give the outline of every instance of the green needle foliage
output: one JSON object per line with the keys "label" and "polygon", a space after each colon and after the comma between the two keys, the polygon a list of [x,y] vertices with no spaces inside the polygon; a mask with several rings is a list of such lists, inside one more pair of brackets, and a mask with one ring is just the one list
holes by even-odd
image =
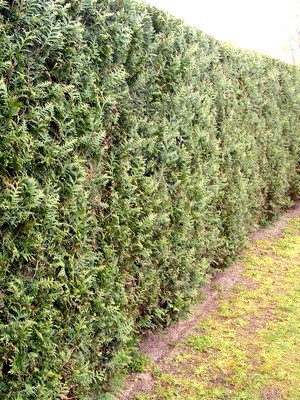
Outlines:
{"label": "green needle foliage", "polygon": [[300,122],[299,118],[300,74],[298,68],[260,55],[231,48],[163,13],[142,3],[125,0],[0,0],[0,375],[0,398],[19,400],[46,399],[89,399],[96,390],[102,394],[109,389],[110,377],[132,362],[132,349],[136,335],[168,324],[187,310],[209,267],[225,267],[237,256],[250,230],[274,217],[299,194],[299,154]]}

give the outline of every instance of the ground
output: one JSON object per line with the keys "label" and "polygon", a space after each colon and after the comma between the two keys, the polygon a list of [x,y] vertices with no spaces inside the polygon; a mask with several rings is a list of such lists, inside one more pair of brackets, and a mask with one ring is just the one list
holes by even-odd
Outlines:
{"label": "ground", "polygon": [[195,307],[188,321],[182,321],[160,334],[150,334],[141,342],[141,351],[148,356],[150,360],[143,373],[135,374],[128,378],[125,388],[119,398],[123,400],[168,400],[175,399],[198,400],[226,399],[237,400],[300,400],[300,221],[300,204],[298,203],[269,229],[258,231],[250,240],[240,262],[215,277],[204,289],[205,300]]}

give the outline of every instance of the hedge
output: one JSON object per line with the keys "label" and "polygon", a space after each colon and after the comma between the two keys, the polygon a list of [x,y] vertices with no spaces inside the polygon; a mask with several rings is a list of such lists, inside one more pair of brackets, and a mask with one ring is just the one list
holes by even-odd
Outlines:
{"label": "hedge", "polygon": [[239,253],[250,231],[273,218],[299,195],[300,81],[299,68],[252,52],[238,50],[220,42],[162,12],[143,3],[125,0],[0,0],[0,279],[0,398],[9,400],[101,398],[109,388],[111,377],[128,366],[132,360],[137,336],[168,325],[186,312],[210,269],[228,266]]}

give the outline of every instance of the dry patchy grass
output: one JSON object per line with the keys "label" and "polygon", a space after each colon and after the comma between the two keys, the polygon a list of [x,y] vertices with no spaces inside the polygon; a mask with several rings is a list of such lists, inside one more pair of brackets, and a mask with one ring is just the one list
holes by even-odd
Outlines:
{"label": "dry patchy grass", "polygon": [[246,251],[244,257],[244,270],[242,283],[220,296],[216,309],[198,325],[197,331],[177,344],[177,351],[158,368],[154,366],[152,371],[155,376],[155,383],[153,391],[136,395],[135,400],[171,400],[176,399],[199,400],[225,399],[238,400],[300,400],[300,226],[300,218],[296,218],[284,229],[282,237],[274,239],[270,238],[254,242]]}

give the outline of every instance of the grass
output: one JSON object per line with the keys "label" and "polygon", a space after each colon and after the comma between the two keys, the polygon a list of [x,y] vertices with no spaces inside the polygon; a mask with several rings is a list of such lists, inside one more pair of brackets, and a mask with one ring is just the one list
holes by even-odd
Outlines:
{"label": "grass", "polygon": [[215,311],[199,323],[195,332],[177,344],[177,348],[173,356],[155,368],[155,384],[152,392],[136,395],[135,400],[167,400],[176,399],[199,400],[223,399],[238,400],[300,400],[300,228],[300,218],[290,222],[284,231],[282,237],[275,239],[270,238],[252,243],[244,253],[244,262],[243,283],[227,291],[219,287],[220,297]]}

